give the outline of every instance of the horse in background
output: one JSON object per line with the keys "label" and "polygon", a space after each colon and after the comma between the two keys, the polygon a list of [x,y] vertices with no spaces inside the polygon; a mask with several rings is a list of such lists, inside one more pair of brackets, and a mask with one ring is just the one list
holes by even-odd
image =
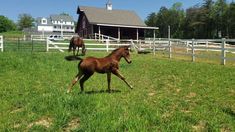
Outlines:
{"label": "horse in background", "polygon": [[110,86],[111,78],[111,73],[115,75],[125,82],[132,90],[132,86],[127,82],[125,78],[119,71],[119,62],[123,57],[126,61],[126,62],[130,64],[131,62],[129,50],[129,46],[124,46],[119,48],[118,48],[111,53],[107,56],[103,58],[89,57],[88,57],[84,59],[78,59],[76,60],[81,60],[79,64],[78,65],[78,69],[79,71],[72,82],[67,91],[67,93],[69,93],[74,85],[80,80],[80,87],[82,92],[84,89],[84,82],[92,76],[95,72],[103,74],[107,73],[108,89],[109,93],[111,90]]}
{"label": "horse in background", "polygon": [[71,38],[69,47],[69,51],[70,53],[73,49],[73,54],[75,57],[75,52],[77,48],[77,51],[76,56],[78,56],[79,49],[81,46],[82,50],[82,55],[85,55],[86,51],[84,42],[82,38],[77,36],[75,36]]}

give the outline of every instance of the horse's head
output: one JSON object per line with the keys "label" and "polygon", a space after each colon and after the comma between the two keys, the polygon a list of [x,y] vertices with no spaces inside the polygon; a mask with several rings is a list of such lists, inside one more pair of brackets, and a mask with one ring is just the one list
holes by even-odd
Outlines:
{"label": "horse's head", "polygon": [[130,51],[129,50],[130,46],[124,46],[123,48],[122,57],[125,57],[123,58],[127,61],[126,62],[130,64],[132,62],[130,58]]}

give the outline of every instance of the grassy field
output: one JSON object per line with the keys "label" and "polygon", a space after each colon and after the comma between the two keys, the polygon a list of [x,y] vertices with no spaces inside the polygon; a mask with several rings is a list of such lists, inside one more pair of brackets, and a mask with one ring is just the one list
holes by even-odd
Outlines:
{"label": "grassy field", "polygon": [[[144,55],[132,54],[133,64],[127,64],[123,59],[120,64],[120,69],[122,73],[135,88],[131,91],[123,82],[113,75],[111,84],[113,91],[111,94],[106,92],[107,86],[106,75],[96,74],[89,79],[85,84],[85,93],[80,93],[79,85],[76,85],[70,94],[66,94],[66,90],[77,71],[77,66],[78,62],[68,62],[63,59],[69,53],[11,52],[4,52],[0,54],[0,117],[0,131],[67,131],[71,130],[78,131],[235,131],[235,67],[231,66],[222,66],[217,64],[199,63],[193,63],[181,60],[172,60],[161,58],[151,55]],[[96,52],[88,51],[88,55],[102,57],[108,53],[102,52]]]}
{"label": "grassy field", "polygon": [[1,35],[8,38],[8,37],[13,38],[13,37],[16,38],[23,38],[24,37],[24,33],[20,31],[10,31],[8,32],[0,33],[0,35]]}

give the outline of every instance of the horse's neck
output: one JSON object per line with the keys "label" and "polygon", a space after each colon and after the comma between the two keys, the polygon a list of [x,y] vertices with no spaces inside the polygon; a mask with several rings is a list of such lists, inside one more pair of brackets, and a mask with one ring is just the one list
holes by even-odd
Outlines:
{"label": "horse's neck", "polygon": [[119,62],[121,60],[122,56],[121,55],[117,53],[115,53],[111,54],[113,55],[107,56]]}

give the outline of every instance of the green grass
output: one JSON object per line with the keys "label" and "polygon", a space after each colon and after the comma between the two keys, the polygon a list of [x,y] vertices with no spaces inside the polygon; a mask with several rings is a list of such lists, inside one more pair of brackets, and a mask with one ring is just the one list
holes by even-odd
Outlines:
{"label": "green grass", "polygon": [[[96,74],[89,79],[85,84],[85,93],[81,94],[78,83],[74,88],[70,94],[66,94],[66,90],[77,71],[77,66],[78,62],[69,62],[64,60],[64,56],[68,55],[68,53],[52,53],[10,52],[0,53],[0,113],[0,131],[61,131],[71,129],[77,131],[226,131],[235,131],[235,68],[231,66],[225,66],[203,63],[195,63],[165,59],[150,55],[142,55],[132,54],[133,64],[127,64],[123,59],[120,64],[120,71],[135,88],[131,91],[121,80],[113,75],[111,85],[114,92],[110,93],[104,92],[107,88],[106,75]],[[88,51],[87,55],[100,57],[104,56],[108,53],[102,52],[96,52]]]}
{"label": "green grass", "polygon": [[0,35],[3,35],[5,39],[6,38],[23,38],[24,37],[24,33],[20,31],[10,31],[8,32],[0,33]]}

